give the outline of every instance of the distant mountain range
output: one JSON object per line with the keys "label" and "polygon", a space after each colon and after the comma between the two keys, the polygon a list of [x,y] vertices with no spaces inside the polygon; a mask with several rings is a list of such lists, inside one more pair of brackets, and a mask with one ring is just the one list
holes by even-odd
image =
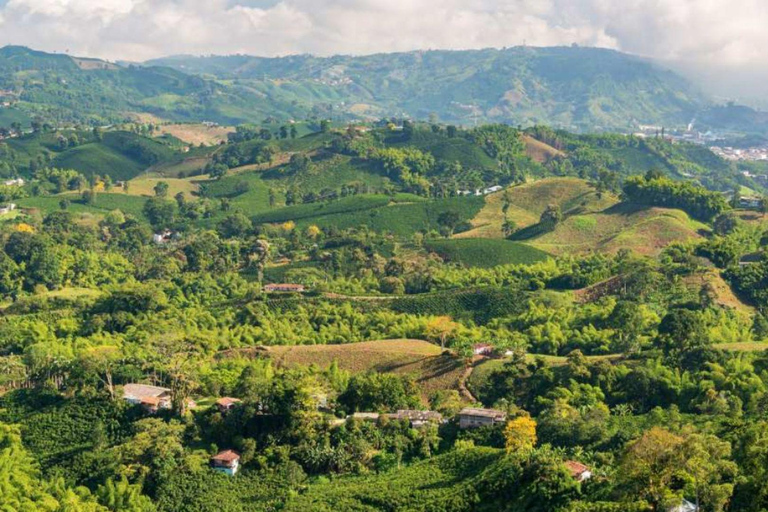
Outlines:
{"label": "distant mountain range", "polygon": [[403,116],[464,124],[499,122],[524,125],[544,124],[576,131],[633,130],[640,124],[682,127],[696,117],[698,128],[721,128],[744,132],[765,133],[768,128],[767,116],[746,107],[718,106],[686,79],[647,60],[610,50],[578,47],[488,49],[468,51],[431,51],[322,58],[305,55],[277,58],[243,56],[169,57],[140,64],[114,63],[39,52],[22,47],[0,48],[0,102],[9,98],[24,112],[57,120],[96,123],[114,122],[132,112],[149,113],[171,120],[208,120],[231,124],[260,121],[270,116],[278,119],[301,118],[311,115],[341,119],[357,119]]}

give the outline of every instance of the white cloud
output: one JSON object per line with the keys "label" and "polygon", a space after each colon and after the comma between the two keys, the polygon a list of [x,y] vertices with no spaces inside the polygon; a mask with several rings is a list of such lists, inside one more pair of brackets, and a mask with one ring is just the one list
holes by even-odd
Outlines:
{"label": "white cloud", "polygon": [[763,0],[740,0],[737,7],[732,0],[8,0],[4,7],[0,0],[0,44],[22,44],[43,49],[116,59],[121,58],[138,60],[178,53],[223,54],[239,52],[259,55],[361,53],[437,48],[478,48],[491,46],[577,44],[608,47],[662,59],[737,65],[768,65],[768,53],[761,51],[768,43],[768,13]]}

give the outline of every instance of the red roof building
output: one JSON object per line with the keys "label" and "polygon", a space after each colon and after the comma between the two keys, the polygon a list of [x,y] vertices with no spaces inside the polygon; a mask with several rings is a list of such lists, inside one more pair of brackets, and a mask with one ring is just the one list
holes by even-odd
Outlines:
{"label": "red roof building", "polygon": [[223,397],[218,399],[215,404],[218,410],[222,413],[226,413],[234,409],[237,404],[241,403],[240,399],[229,397]]}
{"label": "red roof building", "polygon": [[214,470],[226,473],[231,476],[234,476],[237,472],[239,468],[240,455],[236,452],[232,450],[226,450],[218,453],[210,459],[211,466]]}
{"label": "red roof building", "polygon": [[589,468],[585,465],[581,463],[572,460],[564,461],[565,468],[566,467],[573,478],[580,482],[584,481],[591,478],[592,474]]}

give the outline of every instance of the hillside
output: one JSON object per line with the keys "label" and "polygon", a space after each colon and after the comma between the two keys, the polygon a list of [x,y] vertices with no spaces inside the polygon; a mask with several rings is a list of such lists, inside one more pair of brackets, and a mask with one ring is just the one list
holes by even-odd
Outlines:
{"label": "hillside", "polygon": [[[556,254],[596,251],[612,253],[622,248],[628,248],[643,254],[654,255],[673,241],[700,239],[703,233],[708,231],[707,227],[690,219],[683,211],[658,208],[633,207],[618,203],[616,198],[606,193],[600,198],[592,186],[579,178],[547,178],[492,194],[487,196],[485,205],[471,221],[472,229],[455,235],[459,239],[487,238],[494,239],[503,239],[502,225],[504,221],[503,206],[505,193],[511,202],[506,217],[515,223],[519,231],[512,236],[512,240],[518,240],[547,253]],[[551,231],[542,233],[537,230],[539,218],[547,205],[558,205],[566,218]]]}
{"label": "hillside", "polygon": [[439,346],[421,340],[381,340],[342,345],[296,346],[277,346],[269,348],[268,355],[280,366],[292,367],[316,365],[321,368],[326,368],[335,361],[341,369],[357,373],[369,371],[388,372],[407,376],[415,380],[421,390],[422,398],[426,404],[431,394],[439,390],[458,390],[459,380],[464,367],[461,361],[449,355],[443,355]]}

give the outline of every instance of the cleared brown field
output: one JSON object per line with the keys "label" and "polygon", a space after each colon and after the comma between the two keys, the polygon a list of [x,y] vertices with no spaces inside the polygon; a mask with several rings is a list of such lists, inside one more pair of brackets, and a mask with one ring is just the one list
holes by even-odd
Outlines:
{"label": "cleared brown field", "polygon": [[715,296],[715,301],[718,305],[736,310],[746,315],[746,322],[755,312],[755,308],[741,300],[733,291],[729,284],[724,280],[718,271],[712,269],[704,273],[692,276],[684,279],[686,285],[698,291],[706,282],[713,287]]}
{"label": "cleared brown field", "polygon": [[167,124],[160,126],[161,133],[168,134],[190,144],[198,145],[202,144],[207,145],[217,145],[223,141],[227,141],[227,134],[233,132],[235,128],[223,126],[215,126],[209,127],[202,124]]}
{"label": "cleared brown field", "polygon": [[523,142],[525,143],[527,156],[536,162],[543,163],[555,157],[564,155],[564,153],[547,144],[527,135],[523,135]]}
{"label": "cleared brown field", "polygon": [[426,401],[437,390],[459,390],[459,382],[464,366],[461,360],[451,355],[444,355],[439,346],[420,340],[381,340],[339,345],[272,346],[268,348],[268,353],[278,365],[287,367],[316,365],[321,368],[326,368],[335,360],[341,369],[355,373],[371,371],[392,373],[409,376],[415,380],[421,391],[422,399]]}

